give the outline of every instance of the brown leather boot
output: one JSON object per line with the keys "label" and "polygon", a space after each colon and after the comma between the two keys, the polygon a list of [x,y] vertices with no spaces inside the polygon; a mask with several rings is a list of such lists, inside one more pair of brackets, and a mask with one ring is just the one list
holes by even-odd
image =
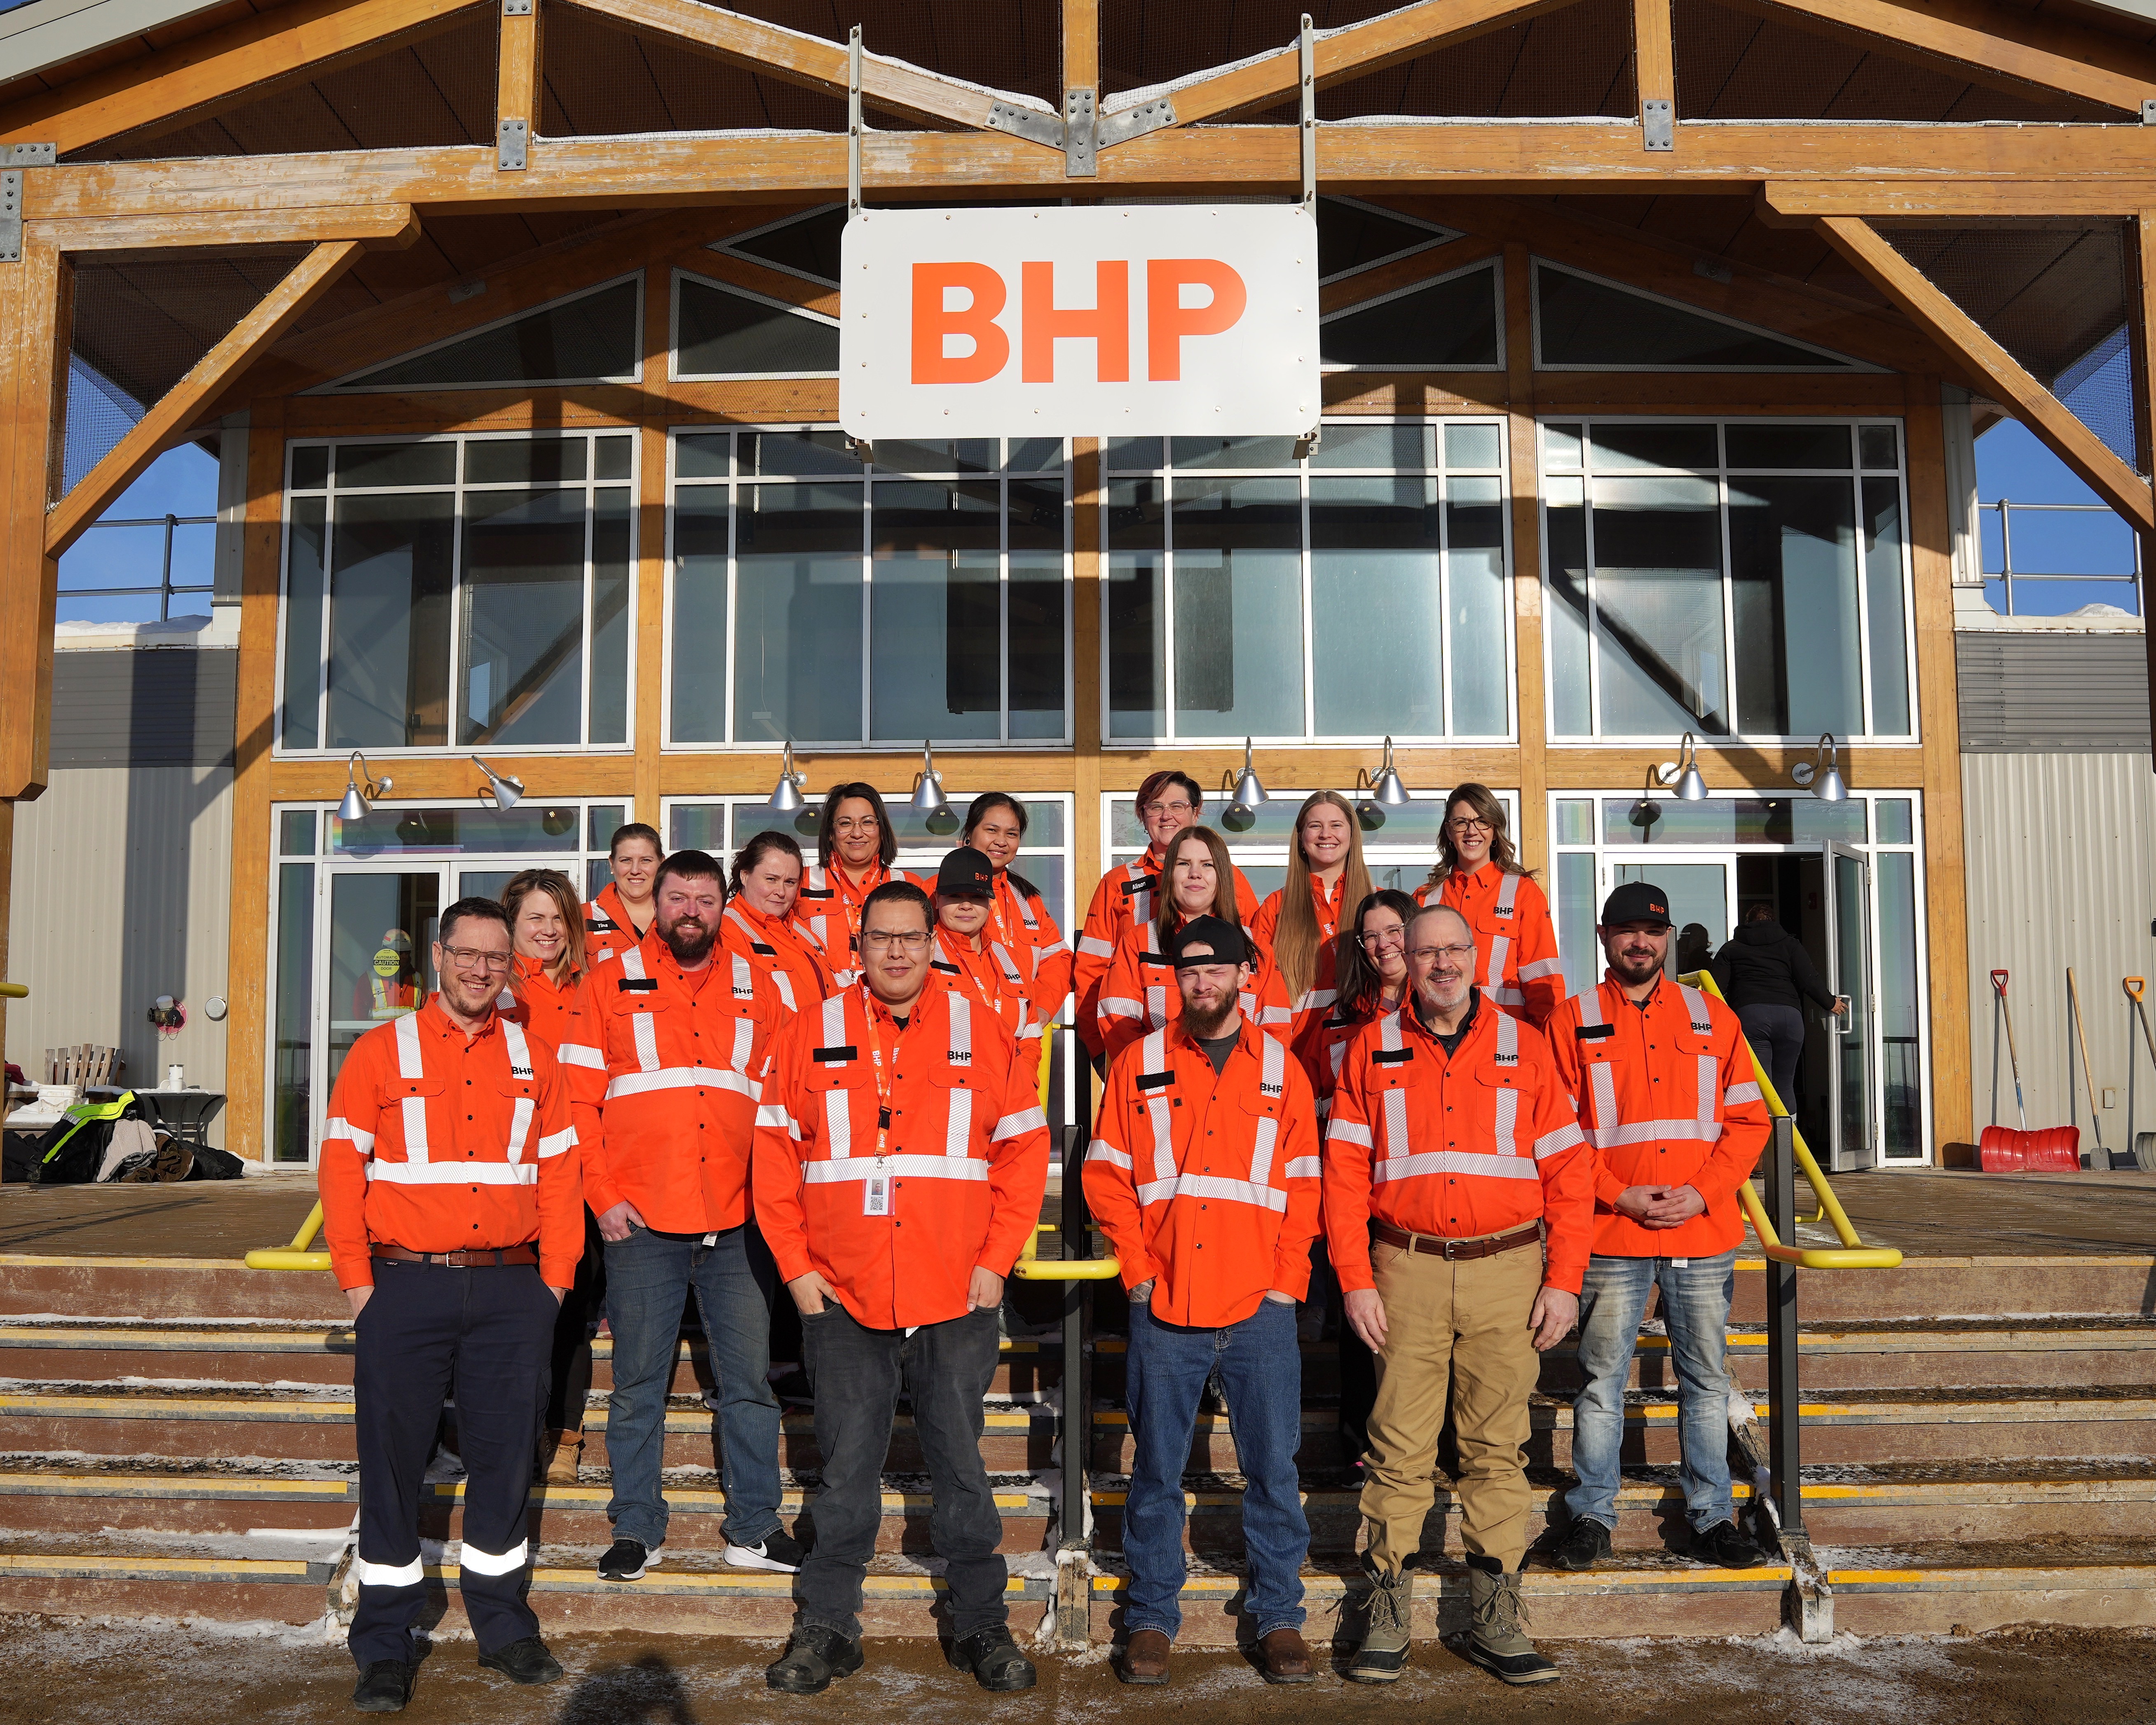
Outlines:
{"label": "brown leather boot", "polygon": [[1116,1666],[1118,1676],[1124,1683],[1145,1686],[1165,1686],[1169,1681],[1168,1670],[1172,1643],[1163,1632],[1143,1628],[1130,1634],[1121,1663]]}
{"label": "brown leather boot", "polygon": [[583,1441],[582,1431],[548,1431],[542,1440],[541,1478],[547,1484],[574,1486],[578,1481],[578,1471]]}
{"label": "brown leather boot", "polygon": [[1259,1643],[1261,1676],[1270,1684],[1302,1684],[1315,1681],[1308,1646],[1298,1629],[1285,1626],[1265,1634]]}

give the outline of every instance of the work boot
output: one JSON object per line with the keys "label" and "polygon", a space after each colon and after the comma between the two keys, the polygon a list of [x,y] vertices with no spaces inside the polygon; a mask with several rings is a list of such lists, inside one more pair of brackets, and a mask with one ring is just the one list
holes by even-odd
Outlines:
{"label": "work boot", "polygon": [[1126,1684],[1153,1686],[1168,1684],[1168,1666],[1172,1642],[1164,1632],[1149,1628],[1131,1631],[1120,1662],[1116,1667],[1118,1678]]}
{"label": "work boot", "polygon": [[403,1661],[383,1660],[371,1662],[362,1671],[352,1695],[352,1706],[358,1711],[372,1712],[392,1712],[403,1710],[411,1696],[415,1666]]}
{"label": "work boot", "polygon": [[1350,1681],[1372,1684],[1389,1683],[1397,1680],[1403,1671],[1409,1647],[1413,1584],[1412,1575],[1404,1570],[1395,1574],[1376,1574],[1365,1603],[1364,1636],[1347,1674]]}
{"label": "work boot", "polygon": [[1468,1658],[1512,1686],[1524,1686],[1556,1681],[1561,1674],[1553,1663],[1540,1655],[1523,1629],[1520,1574],[1503,1572],[1496,1560],[1470,1553],[1468,1559],[1472,1627],[1466,1651]]}
{"label": "work boot", "polygon": [[1550,1553],[1553,1566],[1565,1571],[1586,1571],[1611,1555],[1610,1529],[1592,1517],[1582,1517],[1573,1519],[1561,1542]]}
{"label": "work boot", "polygon": [[766,1669],[767,1683],[771,1689],[794,1694],[815,1694],[825,1690],[834,1680],[860,1670],[865,1656],[859,1640],[848,1640],[836,1630],[823,1625],[808,1625],[795,1630],[782,1657]]}
{"label": "work boot", "polygon": [[1017,1645],[1007,1626],[997,1624],[952,1640],[947,1657],[953,1668],[971,1671],[982,1689],[998,1692],[1031,1689],[1037,1681],[1036,1668]]}
{"label": "work boot", "polygon": [[520,1639],[491,1653],[481,1652],[477,1661],[482,1668],[500,1671],[519,1685],[542,1685],[553,1682],[563,1676],[563,1669],[537,1635]]}
{"label": "work boot", "polygon": [[1281,1627],[1265,1634],[1259,1642],[1260,1674],[1269,1684],[1285,1685],[1308,1683],[1315,1680],[1308,1647],[1298,1628]]}
{"label": "work boot", "polygon": [[542,1443],[539,1476],[542,1483],[572,1486],[578,1482],[580,1460],[584,1443],[582,1431],[547,1431]]}
{"label": "work boot", "polygon": [[1768,1561],[1767,1555],[1731,1521],[1724,1520],[1692,1534],[1692,1553],[1697,1558],[1724,1568],[1747,1568],[1761,1566]]}

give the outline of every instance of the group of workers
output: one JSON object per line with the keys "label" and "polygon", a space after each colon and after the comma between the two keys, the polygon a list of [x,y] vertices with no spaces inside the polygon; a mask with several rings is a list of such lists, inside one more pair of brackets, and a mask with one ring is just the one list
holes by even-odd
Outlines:
{"label": "group of workers", "polygon": [[[361,1502],[352,1651],[361,1711],[398,1711],[412,1695],[424,1585],[417,1511],[447,1397],[465,1471],[459,1584],[483,1666],[526,1684],[561,1676],[527,1601],[531,1475],[574,1481],[600,1312],[611,1337],[608,1581],[634,1581],[664,1553],[665,1410],[690,1301],[710,1350],[730,1566],[796,1574],[797,1623],[768,1685],[812,1694],[862,1666],[860,1605],[881,1515],[881,1471],[903,1393],[930,1479],[953,1663],[993,1692],[1032,1687],[1036,1671],[1009,1630],[998,1512],[979,1451],[1005,1281],[1038,1223],[1050,1166],[1039,1039],[1066,1004],[1104,1084],[1082,1169],[1086,1199],[1118,1260],[1130,1308],[1127,1394],[1135,1455],[1122,1528],[1129,1576],[1119,1676],[1166,1683],[1185,1577],[1183,1472],[1209,1384],[1225,1398],[1243,1476],[1249,1614],[1268,1681],[1306,1682],[1299,1307],[1338,1293],[1344,1430],[1362,1464],[1367,1589],[1350,1677],[1383,1683],[1404,1669],[1440,1434],[1450,1409],[1472,1616],[1467,1656],[1516,1685],[1558,1675],[1525,1633],[1519,1589],[1533,1503],[1522,1466],[1539,1357],[1578,1328],[1586,1385],[1574,1408],[1569,1519],[1549,1557],[1572,1569],[1605,1558],[1615,1527],[1625,1386],[1646,1300],[1659,1287],[1681,1392],[1684,1487],[1697,1553],[1724,1567],[1763,1561],[1734,1522],[1727,1454],[1724,1335],[1741,1225],[1734,1194],[1766,1138],[1768,1117],[1733,1014],[1667,974],[1669,906],[1652,886],[1621,886],[1602,909],[1604,980],[1568,1000],[1546,899],[1517,860],[1498,799],[1474,783],[1448,798],[1436,867],[1417,893],[1373,890],[1353,808],[1329,792],[1302,805],[1285,886],[1259,905],[1186,773],[1160,772],[1137,793],[1149,849],[1100,881],[1074,954],[1017,859],[1028,816],[1008,794],[978,797],[932,881],[896,870],[896,834],[873,786],[841,784],[823,803],[814,866],[787,834],[760,832],[722,867],[637,824],[613,835],[610,884],[587,905],[557,870],[526,870],[495,900],[460,899],[439,919],[431,998],[360,1038],[337,1076],[320,1155],[325,1239],[353,1312]],[[803,1527],[781,1521],[779,1383],[798,1366],[813,1405],[821,1485]]]}

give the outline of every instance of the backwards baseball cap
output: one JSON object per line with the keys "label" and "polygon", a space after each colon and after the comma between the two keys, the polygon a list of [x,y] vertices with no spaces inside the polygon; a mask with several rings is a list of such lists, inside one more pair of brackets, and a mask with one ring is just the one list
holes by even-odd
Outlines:
{"label": "backwards baseball cap", "polygon": [[[1214,964],[1254,963],[1249,940],[1241,927],[1210,915],[1194,918],[1170,939],[1170,954],[1176,969]],[[1203,945],[1210,948],[1209,953],[1184,957],[1187,947]]]}
{"label": "backwards baseball cap", "polygon": [[994,873],[992,863],[983,853],[973,848],[962,846],[949,852],[939,865],[936,890],[942,894],[960,894],[991,895],[993,891]]}
{"label": "backwards baseball cap", "polygon": [[1645,881],[1631,881],[1619,885],[1604,901],[1599,920],[1604,927],[1614,927],[1630,923],[1655,923],[1666,928],[1672,926],[1668,911],[1668,896],[1661,887]]}

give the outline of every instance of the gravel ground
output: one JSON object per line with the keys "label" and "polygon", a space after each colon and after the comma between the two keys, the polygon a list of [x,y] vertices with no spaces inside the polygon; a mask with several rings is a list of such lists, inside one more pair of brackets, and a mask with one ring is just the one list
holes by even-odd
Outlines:
{"label": "gravel ground", "polygon": [[[920,1641],[871,1642],[868,1668],[818,1698],[776,1697],[761,1679],[777,1645],[617,1634],[566,1640],[557,1647],[569,1675],[551,1690],[522,1691],[475,1667],[470,1641],[444,1641],[426,1661],[408,1719],[458,1725],[714,1725],[748,1719],[934,1725],[1019,1725],[1147,1717],[1168,1706],[1189,1725],[1306,1719],[1319,1706],[1344,1719],[1394,1718],[1496,1725],[1589,1716],[1597,1725],[2023,1725],[2023,1722],[2138,1725],[2156,1718],[2156,1631],[2067,1631],[2047,1627],[1960,1639],[1857,1640],[1807,1649],[1788,1635],[1759,1640],[1601,1642],[1556,1645],[1564,1680],[1534,1691],[1509,1692],[1440,1645],[1419,1645],[1409,1675],[1389,1690],[1367,1691],[1324,1676],[1315,1686],[1269,1691],[1237,1655],[1179,1654],[1168,1692],[1127,1691],[1117,1685],[1103,1651],[1042,1661],[1040,1687],[1026,1695],[988,1697]],[[26,1725],[192,1725],[209,1720],[281,1721],[346,1717],[353,1670],[341,1645],[316,1628],[0,1617],[0,1721]]]}

